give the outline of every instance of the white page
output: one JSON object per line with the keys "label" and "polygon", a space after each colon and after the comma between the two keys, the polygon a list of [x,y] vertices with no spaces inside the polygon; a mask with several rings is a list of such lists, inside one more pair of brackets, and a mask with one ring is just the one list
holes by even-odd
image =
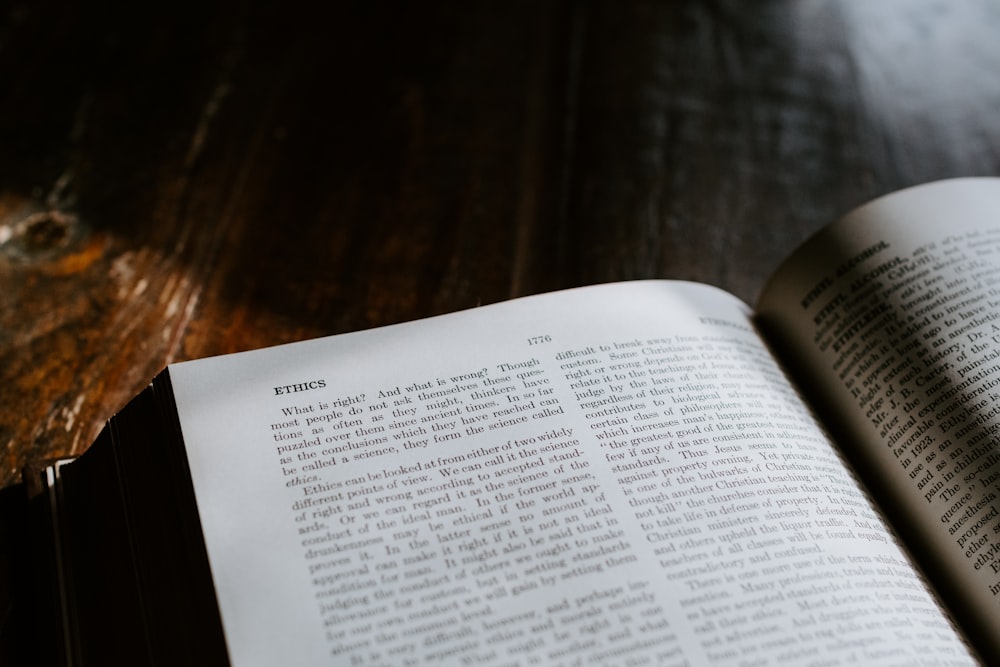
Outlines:
{"label": "white page", "polygon": [[609,665],[632,657],[664,664],[739,664],[749,659],[791,660],[855,653],[869,664],[930,656],[936,664],[969,664],[962,646],[818,429],[751,330],[747,306],[714,288],[684,283],[645,282],[594,287],[535,297],[415,323],[172,366],[170,371],[229,650],[235,666],[284,664],[570,663],[581,658]]}

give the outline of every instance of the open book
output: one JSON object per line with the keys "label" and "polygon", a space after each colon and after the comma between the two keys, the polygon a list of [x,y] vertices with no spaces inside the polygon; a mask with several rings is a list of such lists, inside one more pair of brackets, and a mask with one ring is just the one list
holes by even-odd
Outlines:
{"label": "open book", "polygon": [[79,459],[45,469],[40,498],[49,500],[63,652],[73,664],[392,665],[577,665],[971,664],[1000,656],[1000,180],[962,179],[914,188],[871,203],[820,232],[775,272],[755,310],[715,287],[683,282],[646,281],[595,286],[530,297],[412,323],[172,365],[108,425],[98,442]]}

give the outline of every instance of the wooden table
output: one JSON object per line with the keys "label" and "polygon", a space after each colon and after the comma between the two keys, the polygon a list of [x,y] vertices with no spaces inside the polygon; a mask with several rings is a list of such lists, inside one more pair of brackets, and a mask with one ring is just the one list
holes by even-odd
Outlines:
{"label": "wooden table", "polygon": [[339,3],[329,10],[227,3],[213,14],[197,3],[142,3],[114,12],[23,2],[0,19],[0,499],[0,663],[14,651],[24,623],[11,594],[19,567],[20,469],[27,462],[81,453],[107,419],[169,362],[387,324],[564,287],[613,280],[664,277],[712,282],[752,302],[769,272],[798,242],[845,210],[887,191],[942,177],[1000,174],[1000,8],[995,1],[741,0],[532,2]]}

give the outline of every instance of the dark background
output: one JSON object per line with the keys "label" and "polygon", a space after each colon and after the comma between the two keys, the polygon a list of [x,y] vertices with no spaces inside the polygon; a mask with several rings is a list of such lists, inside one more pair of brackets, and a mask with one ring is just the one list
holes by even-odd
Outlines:
{"label": "dark background", "polygon": [[747,0],[466,2],[338,2],[319,9],[293,3],[140,3],[118,8],[27,2],[0,7],[0,664],[19,652],[28,618],[13,592],[24,583],[18,546],[22,526],[20,470],[26,463],[82,452],[106,420],[169,362],[381,325],[586,283],[639,278],[678,278],[714,283],[752,303],[769,273],[788,252],[823,224],[872,197],[932,179],[1000,173],[1000,2],[993,0]]}

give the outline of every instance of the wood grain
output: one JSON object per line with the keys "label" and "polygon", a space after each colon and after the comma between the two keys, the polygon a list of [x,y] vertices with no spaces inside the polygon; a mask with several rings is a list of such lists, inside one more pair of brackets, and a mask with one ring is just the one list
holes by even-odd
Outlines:
{"label": "wood grain", "polygon": [[1000,11],[995,2],[777,0],[760,4],[731,0],[342,3],[322,9],[230,2],[210,11],[195,3],[145,3],[115,12],[43,3],[18,3],[0,17],[0,454],[0,488],[15,485],[26,462],[81,453],[105,421],[169,362],[397,322],[553,289],[612,280],[666,276],[714,283],[752,302],[770,270],[801,240],[848,208],[897,188],[941,177],[1000,174]]}

